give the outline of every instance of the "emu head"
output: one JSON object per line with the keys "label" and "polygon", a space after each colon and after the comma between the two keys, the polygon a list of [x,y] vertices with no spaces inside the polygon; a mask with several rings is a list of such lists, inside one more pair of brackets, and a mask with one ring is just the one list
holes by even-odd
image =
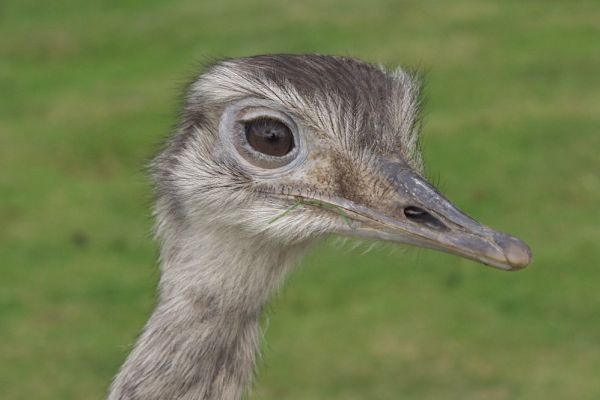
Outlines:
{"label": "emu head", "polygon": [[350,58],[313,55],[272,55],[228,60],[213,65],[190,85],[178,130],[154,162],[154,176],[158,190],[159,235],[161,226],[224,232],[238,239],[260,238],[282,246],[292,246],[331,233],[403,243],[444,251],[507,270],[525,267],[531,261],[530,249],[520,240],[482,225],[459,210],[424,178],[418,142],[419,114],[419,84],[413,76],[401,70],[393,72]]}

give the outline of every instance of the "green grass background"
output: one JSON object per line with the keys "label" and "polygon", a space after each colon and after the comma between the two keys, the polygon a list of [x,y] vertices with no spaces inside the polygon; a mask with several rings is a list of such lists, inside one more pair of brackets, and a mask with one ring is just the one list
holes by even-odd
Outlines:
{"label": "green grass background", "polygon": [[0,399],[101,399],[152,308],[157,275],[157,246],[151,241],[150,188],[143,168],[175,121],[183,85],[204,59],[272,52],[313,52],[353,55],[370,61],[417,67],[426,72],[425,153],[430,173],[439,179],[441,189],[461,207],[485,223],[520,236],[531,245],[536,259],[530,269],[517,273],[502,273],[447,255],[426,251],[340,249],[330,242],[308,257],[270,307],[263,359],[251,399],[600,399],[600,4],[596,1],[328,1],[289,2],[228,0],[206,2],[197,0],[161,1],[3,0],[0,4]]}

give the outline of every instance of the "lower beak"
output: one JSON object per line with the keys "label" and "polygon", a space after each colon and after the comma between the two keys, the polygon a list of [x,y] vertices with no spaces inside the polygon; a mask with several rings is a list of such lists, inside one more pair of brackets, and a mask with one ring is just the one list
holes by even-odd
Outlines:
{"label": "lower beak", "polygon": [[368,206],[343,199],[337,199],[330,202],[346,211],[354,223],[344,229],[341,233],[353,236],[365,237],[414,245],[454,254],[494,267],[505,270],[517,270],[525,267],[530,263],[532,255],[530,249],[524,242],[517,238],[482,225],[461,211],[426,181],[403,164],[382,160],[380,165],[381,173],[393,188],[393,193],[386,195],[387,199],[378,204]]}

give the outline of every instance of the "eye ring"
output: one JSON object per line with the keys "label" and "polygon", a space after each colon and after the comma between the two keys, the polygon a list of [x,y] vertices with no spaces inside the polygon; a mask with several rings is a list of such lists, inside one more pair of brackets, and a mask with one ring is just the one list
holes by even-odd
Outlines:
{"label": "eye ring", "polygon": [[[301,130],[292,117],[282,110],[280,105],[271,101],[252,98],[247,98],[233,103],[227,106],[222,113],[219,128],[219,135],[224,146],[224,156],[232,156],[242,168],[253,175],[266,178],[280,176],[287,173],[305,160],[306,156],[306,144]],[[278,142],[276,146],[264,142],[271,138]],[[255,130],[249,135],[251,128]],[[269,128],[274,131],[269,133]],[[282,143],[278,141],[284,139]]]}

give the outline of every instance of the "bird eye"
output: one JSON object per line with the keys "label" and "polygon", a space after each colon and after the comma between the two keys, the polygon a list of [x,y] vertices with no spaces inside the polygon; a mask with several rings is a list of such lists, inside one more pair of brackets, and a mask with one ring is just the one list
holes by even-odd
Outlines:
{"label": "bird eye", "polygon": [[286,173],[305,160],[307,149],[303,135],[302,125],[298,125],[292,116],[278,108],[282,107],[267,101],[259,99],[247,98],[228,105],[223,112],[219,125],[219,135],[223,145],[222,149],[229,153],[238,164],[251,174],[264,177],[271,177]]}
{"label": "bird eye", "polygon": [[276,157],[281,157],[286,155],[291,152],[294,147],[294,136],[288,126],[282,122],[271,118],[261,118],[245,122],[244,127],[247,142],[253,149],[263,154]]}

